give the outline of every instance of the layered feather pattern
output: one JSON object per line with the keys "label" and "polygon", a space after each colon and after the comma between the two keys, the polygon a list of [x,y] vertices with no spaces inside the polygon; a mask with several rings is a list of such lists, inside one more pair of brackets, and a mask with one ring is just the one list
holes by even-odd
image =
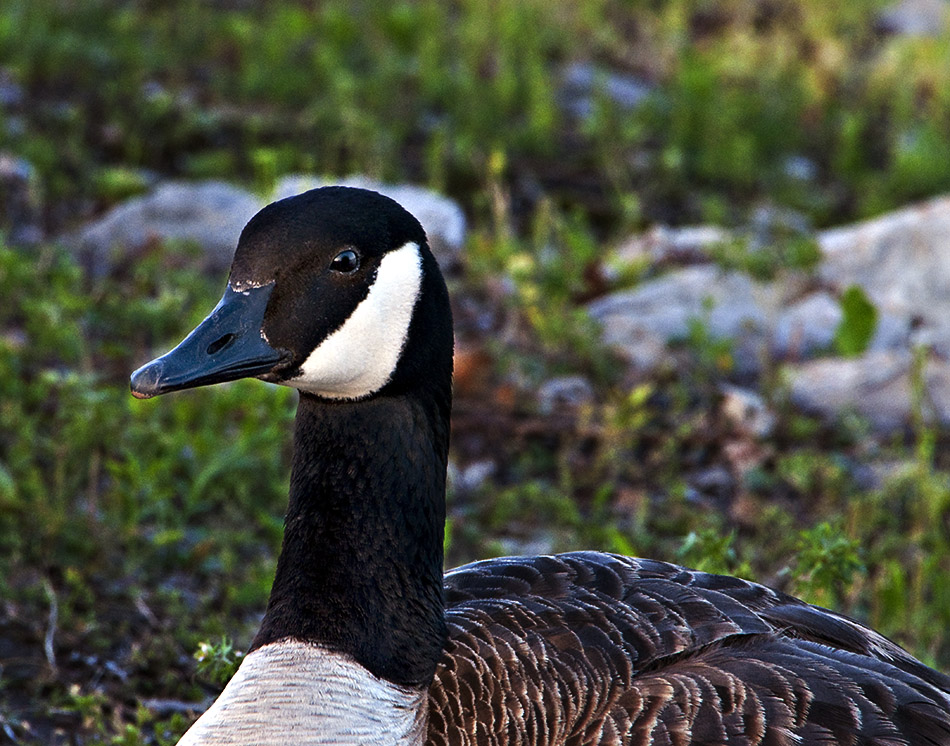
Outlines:
{"label": "layered feather pattern", "polygon": [[592,552],[490,560],[469,565],[445,575],[449,643],[430,690],[428,743],[434,746],[670,746],[846,744],[856,746],[950,745],[950,679],[926,667],[884,637],[848,619],[751,582],[688,570],[671,564]]}

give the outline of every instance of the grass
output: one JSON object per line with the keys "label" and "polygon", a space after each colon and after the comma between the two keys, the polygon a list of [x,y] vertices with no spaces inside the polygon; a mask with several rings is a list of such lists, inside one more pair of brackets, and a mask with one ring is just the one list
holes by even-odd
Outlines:
{"label": "grass", "polygon": [[[53,248],[32,259],[4,247],[0,252],[0,278],[18,290],[13,304],[3,306],[0,367],[3,371],[0,449],[0,535],[3,596],[7,604],[3,634],[31,653],[3,671],[4,694],[26,693],[64,712],[60,719],[82,731],[103,690],[84,688],[90,677],[114,686],[129,675],[142,679],[137,695],[146,698],[159,692],[201,699],[200,688],[181,679],[177,670],[202,639],[218,636],[253,615],[266,598],[282,530],[281,515],[286,494],[288,447],[285,435],[294,411],[291,393],[238,385],[157,407],[131,399],[122,380],[142,352],[156,343],[151,331],[184,319],[197,320],[213,303],[209,285],[185,269],[168,272],[172,251],[137,266],[135,276],[85,288],[78,268]],[[117,718],[108,731],[134,717],[127,704],[106,698],[106,711]],[[34,643],[47,640],[52,655],[44,657]]]}
{"label": "grass", "polygon": [[[458,198],[472,222],[463,275],[454,292],[490,306],[488,332],[460,316],[460,332],[487,350],[486,390],[460,395],[452,461],[463,466],[490,459],[496,466],[484,483],[450,493],[450,564],[524,547],[608,549],[754,577],[866,620],[932,664],[950,671],[950,470],[946,434],[917,417],[908,434],[880,443],[853,417],[831,426],[795,412],[768,380],[764,392],[779,416],[769,436],[741,433],[720,408],[719,382],[731,371],[731,350],[698,320],[676,352],[677,364],[646,380],[632,379],[600,344],[582,303],[614,287],[639,281],[637,270],[615,279],[603,271],[604,245],[655,221],[744,225],[761,204],[796,210],[807,224],[822,226],[870,215],[950,188],[948,38],[879,38],[871,20],[880,3],[864,0],[839,7],[816,0],[669,2],[582,0],[553,6],[541,0],[281,3],[11,0],[0,9],[0,74],[22,89],[24,103],[0,110],[0,148],[32,162],[44,226],[52,232],[71,227],[162,177],[224,178],[266,193],[279,175],[297,170],[422,181]],[[47,241],[31,251],[0,246],[0,732],[23,743],[171,744],[237,662],[265,605],[283,525],[294,393],[246,381],[142,403],[128,396],[127,373],[180,338],[215,304],[223,283],[194,273],[199,255],[187,245],[153,246],[110,276],[92,280],[60,249]],[[628,111],[595,90],[589,116],[577,118],[562,107],[560,69],[572,60],[642,78],[655,88],[642,106]],[[790,231],[760,250],[741,241],[714,250],[718,263],[762,278],[812,270],[817,257],[811,237]],[[578,373],[592,381],[594,398],[575,412],[538,413],[534,392],[543,380]],[[844,352],[861,351],[873,326],[874,311],[856,296],[835,344]],[[867,464],[890,465],[878,480],[866,479]]]}
{"label": "grass", "polygon": [[[945,39],[877,38],[872,24],[878,0],[862,0],[834,10],[809,0],[750,3],[723,0],[700,5],[677,0],[658,5],[600,0],[561,3],[554,13],[546,2],[403,0],[395,3],[283,2],[259,6],[182,0],[166,4],[11,0],[0,15],[0,60],[30,104],[4,116],[0,145],[31,160],[46,198],[71,207],[54,215],[57,225],[144,187],[143,171],[243,180],[264,190],[284,171],[360,172],[383,178],[412,178],[446,189],[485,215],[495,153],[505,155],[502,178],[518,192],[519,204],[535,200],[523,177],[528,175],[558,202],[579,204],[608,228],[663,219],[742,218],[744,209],[764,199],[800,209],[820,225],[871,214],[950,187],[948,55]],[[590,116],[577,120],[560,106],[559,65],[586,58],[656,85],[645,105],[630,112],[594,93]]]}

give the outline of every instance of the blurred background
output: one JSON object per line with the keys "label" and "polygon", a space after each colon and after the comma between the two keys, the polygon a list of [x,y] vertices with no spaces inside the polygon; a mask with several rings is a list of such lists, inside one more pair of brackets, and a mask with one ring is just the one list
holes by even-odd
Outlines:
{"label": "blurred background", "polygon": [[456,390],[446,543],[448,565],[494,555],[594,548],[652,557],[759,580],[868,622],[930,664],[950,672],[950,480],[950,82],[950,3],[945,0],[561,0],[339,0],[255,3],[248,0],[4,0],[0,22],[0,744],[172,744],[226,681],[260,621],[272,579],[286,504],[294,392],[247,381],[140,402],[128,396],[128,373],[175,343],[212,309],[223,289],[231,252],[243,223],[269,200],[340,179],[387,191],[421,218],[449,281],[457,320]]}

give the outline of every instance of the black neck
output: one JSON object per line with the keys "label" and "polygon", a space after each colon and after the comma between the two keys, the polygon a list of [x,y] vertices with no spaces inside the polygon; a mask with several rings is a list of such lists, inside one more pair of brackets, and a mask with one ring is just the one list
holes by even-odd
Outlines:
{"label": "black neck", "polygon": [[425,686],[431,681],[446,638],[442,584],[443,572],[444,493],[448,443],[448,398],[408,394],[376,397],[362,402],[329,402],[301,393],[296,422],[290,496],[282,550],[265,618],[251,649],[286,638],[308,641],[348,654],[376,675],[399,684]]}

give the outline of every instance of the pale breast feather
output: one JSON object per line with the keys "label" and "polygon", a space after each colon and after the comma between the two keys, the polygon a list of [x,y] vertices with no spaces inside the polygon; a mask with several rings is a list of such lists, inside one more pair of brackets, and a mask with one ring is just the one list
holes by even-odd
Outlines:
{"label": "pale breast feather", "polygon": [[178,746],[259,746],[263,744],[307,744],[311,746],[410,746],[422,744],[425,730],[425,691],[400,686],[376,677],[347,656],[313,644],[292,640],[285,640],[264,646],[250,653],[219,697],[182,738]]}

